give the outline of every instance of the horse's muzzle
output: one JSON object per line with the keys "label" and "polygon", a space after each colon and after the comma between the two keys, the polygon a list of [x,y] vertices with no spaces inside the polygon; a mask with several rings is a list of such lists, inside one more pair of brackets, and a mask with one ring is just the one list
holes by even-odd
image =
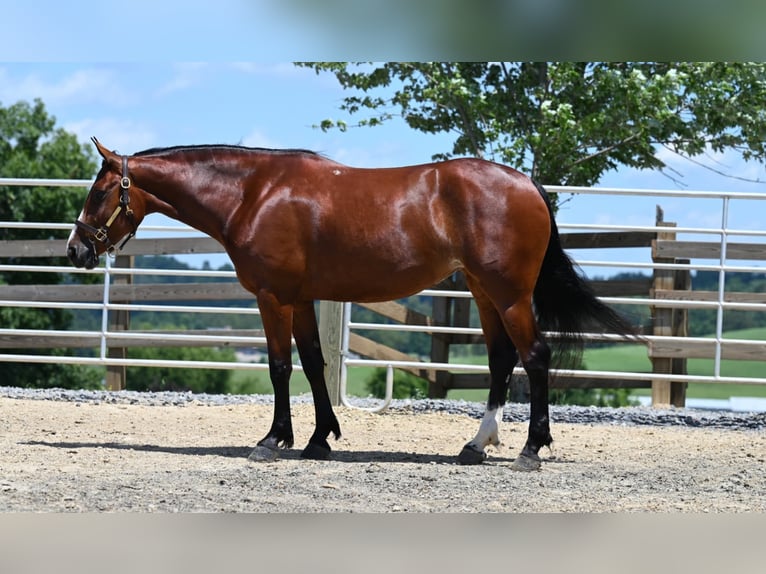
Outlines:
{"label": "horse's muzzle", "polygon": [[67,256],[70,261],[75,267],[80,268],[92,269],[98,264],[99,258],[96,252],[95,247],[92,243],[86,244],[80,241],[71,241],[67,247]]}

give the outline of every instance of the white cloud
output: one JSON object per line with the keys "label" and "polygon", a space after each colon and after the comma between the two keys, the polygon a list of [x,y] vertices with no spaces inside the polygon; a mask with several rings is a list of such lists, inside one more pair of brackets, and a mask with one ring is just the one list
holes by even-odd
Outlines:
{"label": "white cloud", "polygon": [[102,118],[96,119],[92,118],[68,123],[63,126],[64,129],[77,135],[79,141],[89,141],[92,136],[97,137],[101,143],[110,149],[116,150],[121,153],[131,154],[157,145],[157,135],[151,128],[145,125],[125,120],[110,118]]}
{"label": "white cloud", "polygon": [[18,77],[11,76],[6,69],[0,69],[0,102],[13,103],[20,100],[31,101],[36,98],[40,98],[48,105],[58,105],[92,103],[107,103],[114,106],[121,106],[136,102],[137,94],[131,90],[128,83],[119,78],[115,70],[104,68],[83,68],[56,80],[45,79],[34,72]]}
{"label": "white cloud", "polygon": [[[293,63],[289,62],[264,63],[262,62],[232,62],[229,66],[233,69],[245,73],[255,75],[279,77],[283,77],[300,76],[308,71],[294,65]],[[312,70],[310,73],[315,74]]]}
{"label": "white cloud", "polygon": [[[693,189],[699,188],[744,191],[749,191],[743,188],[749,184],[740,180],[762,181],[766,180],[766,170],[761,162],[753,161],[745,161],[739,151],[728,149],[718,152],[708,147],[700,154],[690,159],[681,156],[664,147],[660,147],[656,155],[668,165],[670,174],[674,177],[681,173],[679,179]],[[764,191],[763,185],[757,186],[753,190]]]}
{"label": "white cloud", "polygon": [[228,69],[248,75],[257,77],[266,81],[292,81],[311,80],[312,90],[319,90],[337,92],[337,99],[339,100],[346,95],[343,89],[339,84],[334,74],[327,72],[316,73],[313,69],[297,66],[292,62],[234,62],[227,64]]}
{"label": "white cloud", "polygon": [[371,167],[369,168],[391,166],[395,165],[395,162],[387,161],[372,149],[367,149],[356,147],[349,147],[342,146],[335,147],[328,152],[328,156],[334,160],[354,167]]}
{"label": "white cloud", "polygon": [[199,84],[204,78],[208,64],[202,63],[179,63],[174,66],[174,75],[156,91],[158,96],[163,96],[180,91],[185,90]]}
{"label": "white cloud", "polygon": [[244,146],[253,147],[258,147],[279,149],[286,146],[256,129],[242,139],[242,141],[237,143]]}

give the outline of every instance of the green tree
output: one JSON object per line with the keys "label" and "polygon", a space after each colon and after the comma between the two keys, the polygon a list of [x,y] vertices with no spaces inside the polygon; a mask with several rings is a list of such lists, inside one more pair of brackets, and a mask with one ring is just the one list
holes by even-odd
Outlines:
{"label": "green tree", "polygon": [[[0,176],[5,177],[28,178],[82,179],[93,178],[97,166],[90,148],[78,142],[75,135],[55,126],[55,118],[48,114],[43,103],[38,99],[32,104],[22,101],[5,108],[0,103]],[[73,221],[82,207],[83,190],[75,188],[37,188],[4,186],[0,195],[0,217],[5,221]],[[3,239],[48,237],[54,232],[48,231],[2,229]],[[60,233],[64,238],[67,233]]]}
{"label": "green tree", "polygon": [[[340,110],[358,119],[352,125],[349,119],[324,119],[319,125],[323,130],[382,125],[398,116],[411,128],[426,133],[452,133],[451,149],[435,150],[434,161],[464,155],[497,161],[516,168],[546,185],[593,186],[608,172],[621,166],[658,170],[680,183],[679,175],[663,159],[669,151],[720,173],[720,169],[701,157],[707,153],[733,150],[747,160],[766,160],[766,63],[622,62],[463,62],[297,63],[318,73],[331,73],[349,94],[341,101]],[[559,397],[563,400],[604,402],[604,397]],[[618,392],[608,400],[623,401]]]}
{"label": "green tree", "polygon": [[[40,99],[33,103],[19,102],[8,107],[0,107],[0,177],[81,179],[93,177],[97,166],[89,149],[79,143],[74,135],[55,127],[55,118],[49,115]],[[0,186],[0,221],[74,221],[82,206],[83,189]],[[45,387],[92,387],[98,385],[101,375],[98,370],[60,364],[0,363],[0,384],[7,385]],[[0,322],[5,328],[68,329],[73,318],[68,311],[57,309],[37,309],[1,307]],[[0,284],[55,284],[64,280],[61,275],[49,273],[0,272]],[[44,239],[52,237],[66,237],[67,233],[48,230],[25,230],[1,228],[0,235],[1,240]],[[35,259],[5,259],[3,264],[36,264]],[[54,264],[67,264],[63,258]],[[39,353],[51,353],[51,350],[38,350]]]}
{"label": "green tree", "polygon": [[[392,396],[396,399],[412,398],[419,399],[428,397],[428,383],[427,381],[407,372],[395,370]],[[386,369],[379,368],[374,370],[366,380],[366,386],[368,391],[372,396],[380,398],[385,398],[386,383]]]}
{"label": "green tree", "polygon": [[[231,374],[230,370],[165,367],[144,367],[128,366],[127,371],[127,386],[128,390],[147,391],[190,391],[196,393],[226,393],[229,389]],[[159,348],[135,348],[129,350],[128,357],[135,359],[152,359],[194,361],[219,361],[232,362],[236,360],[234,351],[230,349],[195,348],[191,347],[171,348],[157,347]]]}
{"label": "green tree", "polygon": [[[399,115],[411,128],[428,133],[454,133],[453,148],[433,154],[434,160],[466,155],[494,160],[515,167],[546,185],[592,186],[603,174],[620,166],[661,170],[674,180],[678,175],[669,171],[661,153],[664,149],[692,159],[708,151],[736,150],[746,159],[765,160],[766,152],[766,63],[607,62],[603,63],[547,62],[458,63],[454,62],[361,64],[343,63],[298,63],[316,71],[334,74],[342,87],[354,93],[344,98],[339,108],[351,115],[368,113],[354,125],[377,126]],[[321,129],[348,128],[346,120],[321,121]]]}
{"label": "green tree", "polygon": [[631,396],[631,389],[580,389],[576,388],[560,389],[556,388],[549,391],[549,400],[551,404],[609,407],[616,407],[634,406],[639,405],[638,400]]}

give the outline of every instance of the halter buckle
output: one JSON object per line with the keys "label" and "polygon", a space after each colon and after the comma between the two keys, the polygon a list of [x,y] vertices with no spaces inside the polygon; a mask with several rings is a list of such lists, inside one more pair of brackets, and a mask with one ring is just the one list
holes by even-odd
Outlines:
{"label": "halter buckle", "polygon": [[94,236],[95,240],[101,243],[108,243],[108,229],[104,227],[95,230]]}

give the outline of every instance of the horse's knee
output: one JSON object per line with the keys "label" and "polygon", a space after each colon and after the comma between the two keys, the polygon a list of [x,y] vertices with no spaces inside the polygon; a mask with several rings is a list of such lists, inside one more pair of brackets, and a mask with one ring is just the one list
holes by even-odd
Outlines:
{"label": "horse's knee", "polygon": [[292,372],[292,362],[289,358],[288,360],[278,358],[269,361],[269,374],[273,385],[275,386],[281,383],[289,382]]}

